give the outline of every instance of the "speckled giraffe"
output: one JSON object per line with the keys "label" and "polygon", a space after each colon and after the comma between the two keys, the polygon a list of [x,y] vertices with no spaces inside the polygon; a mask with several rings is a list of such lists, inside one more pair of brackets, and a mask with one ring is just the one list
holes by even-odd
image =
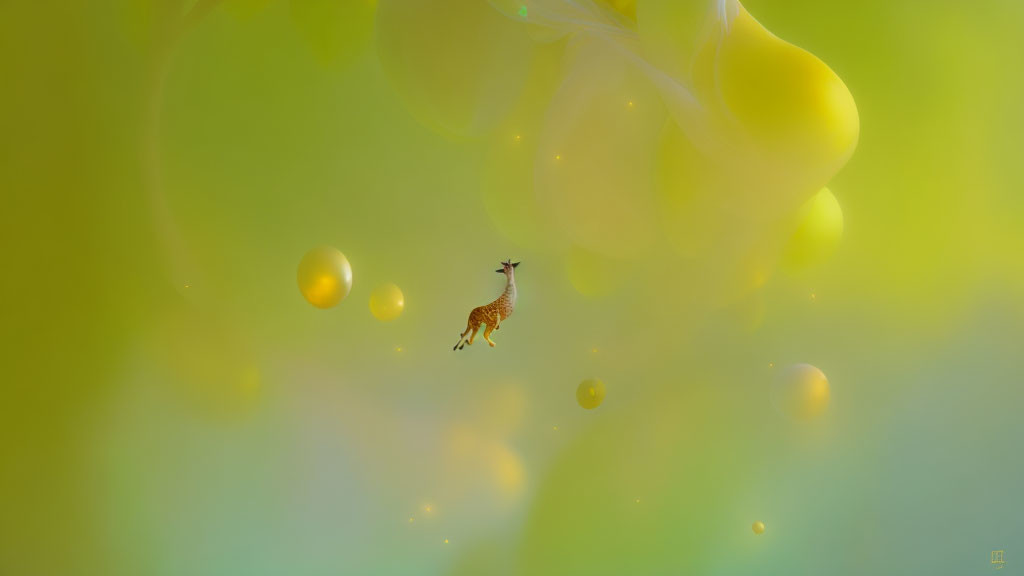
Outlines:
{"label": "speckled giraffe", "polygon": [[515,284],[514,271],[520,262],[511,263],[510,259],[502,263],[502,267],[495,272],[505,274],[507,279],[505,290],[497,299],[486,305],[474,308],[469,315],[466,329],[461,335],[453,350],[460,350],[467,344],[472,344],[481,324],[486,324],[484,335],[485,339],[491,347],[495,346],[495,342],[490,337],[491,332],[500,328],[500,323],[511,315],[514,310],[517,296],[517,289]]}

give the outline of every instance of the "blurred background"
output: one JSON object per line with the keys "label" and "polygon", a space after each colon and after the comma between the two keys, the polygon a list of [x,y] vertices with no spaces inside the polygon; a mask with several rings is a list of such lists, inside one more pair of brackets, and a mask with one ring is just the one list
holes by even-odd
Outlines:
{"label": "blurred background", "polygon": [[[4,281],[0,285],[0,574],[620,574],[969,573],[1024,564],[1022,343],[1024,339],[1022,5],[1004,0],[812,2],[639,0],[602,2],[435,0],[118,0],[101,2],[0,2],[0,182]],[[305,253],[325,244],[343,252],[352,269],[351,291],[336,307],[320,310],[302,298],[295,272]],[[493,339],[451,352],[470,310],[500,295],[505,281],[494,269],[507,257],[517,261],[517,310]],[[374,289],[389,282],[400,288],[400,316],[381,322],[368,305]],[[577,386],[590,378],[604,383],[604,402],[590,410],[577,402]]]}

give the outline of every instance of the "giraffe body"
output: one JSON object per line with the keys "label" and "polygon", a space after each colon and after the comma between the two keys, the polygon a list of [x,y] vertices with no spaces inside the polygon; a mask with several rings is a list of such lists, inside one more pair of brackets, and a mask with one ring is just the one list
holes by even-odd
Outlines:
{"label": "giraffe body", "polygon": [[506,262],[502,263],[503,268],[496,271],[506,275],[507,279],[505,290],[498,298],[486,305],[474,308],[470,313],[465,331],[460,335],[460,339],[453,349],[461,349],[467,344],[472,344],[481,325],[485,325],[484,338],[492,348],[496,343],[489,337],[493,331],[499,329],[501,322],[511,316],[514,310],[517,296],[517,289],[515,284],[514,269],[519,263]]}

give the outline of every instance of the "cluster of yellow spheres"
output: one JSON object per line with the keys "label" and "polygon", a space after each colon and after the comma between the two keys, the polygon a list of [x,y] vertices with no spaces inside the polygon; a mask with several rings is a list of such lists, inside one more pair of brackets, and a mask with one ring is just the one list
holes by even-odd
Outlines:
{"label": "cluster of yellow spheres", "polygon": [[[307,252],[299,263],[297,274],[297,280],[300,292],[309,303],[320,309],[331,309],[338,304],[350,293],[352,286],[352,268],[344,254],[335,248],[322,245]],[[404,310],[404,294],[394,283],[387,283],[377,287],[371,294],[369,304],[372,315],[381,321],[395,320]]]}

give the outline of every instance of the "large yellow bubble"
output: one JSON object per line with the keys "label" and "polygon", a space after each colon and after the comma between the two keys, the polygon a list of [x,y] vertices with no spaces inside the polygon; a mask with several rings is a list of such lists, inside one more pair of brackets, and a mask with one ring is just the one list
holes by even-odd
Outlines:
{"label": "large yellow bubble", "polygon": [[771,400],[774,406],[787,417],[800,421],[808,421],[820,416],[828,406],[830,394],[829,383],[825,375],[821,370],[810,364],[796,364],[783,369],[779,374],[772,386],[771,395]]}
{"label": "large yellow bubble", "polygon": [[397,285],[390,283],[386,283],[375,288],[371,294],[369,304],[371,312],[378,320],[387,321],[393,320],[400,316],[404,309],[404,295]]}
{"label": "large yellow bubble", "polygon": [[765,530],[765,525],[762,521],[757,521],[753,523],[752,528],[753,532],[758,535],[762,534]]}
{"label": "large yellow bubble", "polygon": [[322,246],[309,251],[300,262],[297,274],[298,286],[303,296],[309,303],[318,308],[325,309],[333,307],[349,294],[352,284],[352,272],[350,264],[344,254],[332,247]]}
{"label": "large yellow bubble", "polygon": [[856,144],[859,132],[859,116],[852,96],[843,82],[832,70],[814,55],[775,36],[754,19],[742,6],[736,3],[736,14],[728,21],[723,39],[706,42],[694,61],[694,85],[707,101],[721,103],[725,115],[739,122],[761,147],[776,157],[786,157],[786,166],[810,164],[829,176],[848,159]]}
{"label": "large yellow bubble", "polygon": [[604,383],[600,380],[596,379],[590,379],[582,381],[576,390],[576,396],[578,404],[583,408],[589,410],[594,409],[602,404],[606,392]]}
{"label": "large yellow bubble", "polygon": [[791,239],[786,251],[785,260],[788,265],[798,268],[810,266],[820,263],[828,258],[838,245],[843,233],[843,213],[838,201],[828,188],[823,188],[801,207],[798,227]]}

